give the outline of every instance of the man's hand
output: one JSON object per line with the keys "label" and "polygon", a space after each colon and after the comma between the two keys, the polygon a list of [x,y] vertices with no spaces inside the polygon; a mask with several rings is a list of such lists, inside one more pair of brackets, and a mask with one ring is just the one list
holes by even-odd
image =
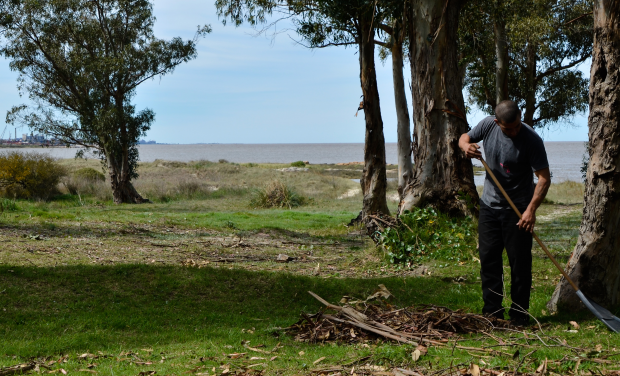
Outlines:
{"label": "man's hand", "polygon": [[526,210],[522,213],[522,219],[517,224],[519,228],[527,231],[533,233],[536,217],[535,213],[547,194],[551,182],[549,168],[545,168],[541,170],[535,171],[535,173],[538,178],[538,182],[535,188],[535,191],[532,199]]}
{"label": "man's hand", "polygon": [[482,158],[482,153],[479,151],[480,147],[477,143],[470,143],[469,135],[464,133],[459,140],[459,146],[468,158],[474,158],[478,159]]}
{"label": "man's hand", "polygon": [[533,233],[534,227],[536,220],[536,218],[535,211],[531,211],[529,208],[522,213],[522,217],[517,224],[518,227],[519,225],[519,229],[525,230],[531,233]]}

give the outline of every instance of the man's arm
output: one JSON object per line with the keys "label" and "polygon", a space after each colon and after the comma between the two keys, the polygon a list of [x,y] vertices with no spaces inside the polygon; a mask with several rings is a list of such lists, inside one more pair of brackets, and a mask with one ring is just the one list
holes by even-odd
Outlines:
{"label": "man's arm", "polygon": [[543,201],[549,189],[551,180],[550,177],[550,172],[549,168],[547,168],[534,172],[538,178],[538,182],[535,189],[534,195],[530,203],[524,213],[522,213],[522,219],[517,224],[520,229],[525,229],[526,231],[533,232],[534,227],[536,220],[535,212]]}
{"label": "man's arm", "polygon": [[479,152],[480,146],[476,143],[470,143],[471,140],[469,134],[465,133],[460,136],[459,142],[459,148],[465,153],[468,158],[474,158],[479,159],[483,157],[480,151]]}

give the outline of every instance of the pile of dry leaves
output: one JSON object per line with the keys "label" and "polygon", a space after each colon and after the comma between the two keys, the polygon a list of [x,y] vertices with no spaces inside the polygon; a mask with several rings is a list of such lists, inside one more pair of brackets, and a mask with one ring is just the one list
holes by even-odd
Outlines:
{"label": "pile of dry leaves", "polygon": [[342,299],[343,306],[331,304],[312,292],[308,292],[336,314],[328,314],[324,309],[313,315],[302,313],[302,318],[287,329],[289,333],[295,335],[296,340],[306,342],[323,342],[362,343],[378,339],[383,339],[411,344],[425,343],[435,345],[444,344],[460,334],[487,332],[499,327],[505,328],[511,326],[508,321],[460,311],[454,311],[444,307],[429,305],[412,306],[405,308],[396,308],[378,298],[388,298],[392,294],[381,284],[379,290],[365,300],[351,300],[348,296]]}

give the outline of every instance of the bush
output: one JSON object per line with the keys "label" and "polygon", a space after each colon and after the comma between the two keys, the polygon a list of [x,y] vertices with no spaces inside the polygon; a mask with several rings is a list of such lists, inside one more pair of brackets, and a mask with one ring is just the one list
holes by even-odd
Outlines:
{"label": "bush", "polygon": [[66,176],[66,170],[57,163],[55,159],[48,155],[32,153],[9,152],[0,154],[0,195],[11,198],[32,198],[46,200],[58,192],[57,186],[62,177]]}
{"label": "bush", "polygon": [[471,260],[476,250],[476,224],[472,218],[452,218],[431,208],[414,208],[411,212],[405,211],[399,218],[400,227],[396,228],[389,228],[380,234],[379,241],[383,246],[391,263],[401,263],[409,265],[432,259],[440,259],[452,261]]}
{"label": "bush", "polygon": [[94,182],[101,181],[101,182],[105,181],[105,176],[103,173],[92,168],[84,168],[74,171],[72,175],[77,178],[80,178],[85,180],[89,180]]}
{"label": "bush", "polygon": [[293,167],[304,167],[306,166],[305,162],[301,161],[295,161],[290,164],[292,168]]}
{"label": "bush", "polygon": [[224,159],[220,159],[219,158],[218,163],[230,163],[228,160]]}
{"label": "bush", "polygon": [[281,182],[276,180],[266,185],[263,189],[261,189],[256,191],[250,203],[250,206],[256,208],[281,208],[288,207],[289,209],[307,204],[309,200],[306,198],[297,194]]}

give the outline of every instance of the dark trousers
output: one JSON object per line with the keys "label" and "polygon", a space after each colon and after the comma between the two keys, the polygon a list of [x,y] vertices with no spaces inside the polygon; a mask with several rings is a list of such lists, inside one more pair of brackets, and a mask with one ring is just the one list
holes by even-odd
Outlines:
{"label": "dark trousers", "polygon": [[[493,209],[481,202],[478,228],[479,238],[479,250],[481,269],[481,279],[484,305],[483,313],[492,314],[503,319],[504,311],[502,307],[503,291],[503,266],[502,257],[503,249],[506,249],[511,270],[511,295],[512,303],[509,314],[511,319],[520,319],[527,315],[521,311],[529,309],[530,292],[532,280],[532,234],[517,227],[519,219],[513,209]],[[527,208],[518,208],[522,212]]]}

